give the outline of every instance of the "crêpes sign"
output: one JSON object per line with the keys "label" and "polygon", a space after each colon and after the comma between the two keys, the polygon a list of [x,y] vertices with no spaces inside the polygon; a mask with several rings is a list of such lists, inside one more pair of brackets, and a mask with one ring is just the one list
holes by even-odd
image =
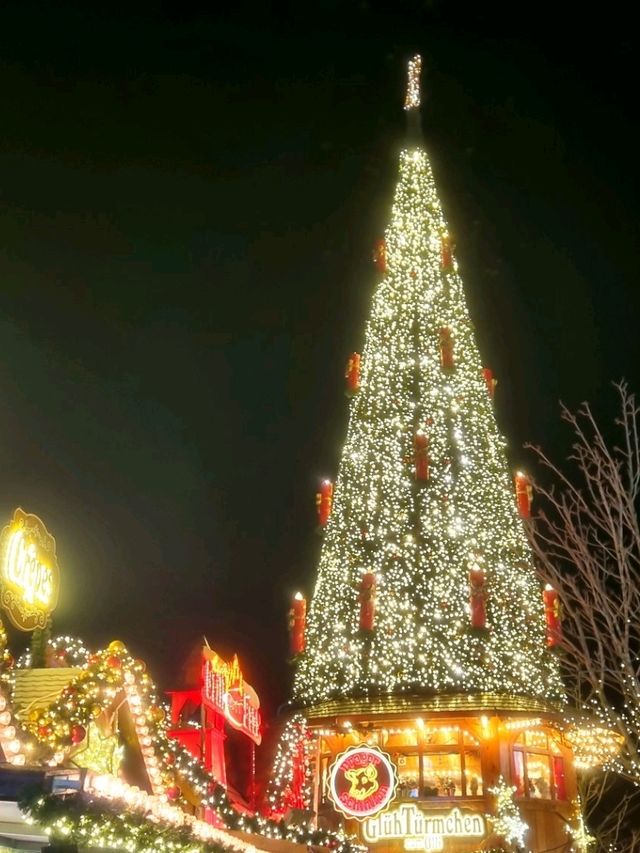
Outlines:
{"label": "cr\u00eapes sign", "polygon": [[47,530],[41,519],[18,508],[9,524],[4,528],[0,537],[0,556],[1,602],[15,627],[26,632],[45,627],[49,615],[56,608],[59,586],[59,569],[57,561],[55,539]]}

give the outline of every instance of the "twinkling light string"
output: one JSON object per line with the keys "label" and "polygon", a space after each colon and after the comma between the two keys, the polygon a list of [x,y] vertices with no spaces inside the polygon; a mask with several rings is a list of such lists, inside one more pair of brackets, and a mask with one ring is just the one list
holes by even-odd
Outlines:
{"label": "twinkling light string", "polygon": [[495,814],[486,816],[497,835],[501,836],[507,843],[516,845],[519,849],[524,845],[525,837],[529,830],[529,826],[521,817],[519,808],[514,801],[515,787],[507,785],[501,776],[496,786],[488,790],[496,797]]}
{"label": "twinkling light string", "polygon": [[[300,657],[294,683],[294,701],[305,707],[334,698],[408,692],[493,692],[563,703],[564,695],[557,657],[547,648],[542,590],[516,503],[513,480],[496,420],[455,259],[450,256],[448,231],[426,152],[419,145],[401,152],[399,178],[386,235],[386,270],[375,291],[361,359],[360,391],[351,398],[347,435],[334,488],[332,512],[325,529],[315,591],[308,608],[306,652]],[[486,580],[486,631],[474,632],[470,628],[469,565],[481,558]],[[365,637],[359,629],[358,591],[363,575],[370,572],[376,577],[376,620],[374,630]],[[428,435],[429,479],[417,484],[412,463],[415,432],[421,428]],[[442,341],[453,342],[452,367],[443,367]]]}
{"label": "twinkling light string", "polygon": [[420,55],[416,55],[408,62],[408,80],[407,89],[404,106],[404,110],[416,109],[420,107],[421,96],[420,89],[420,78],[422,62]]}

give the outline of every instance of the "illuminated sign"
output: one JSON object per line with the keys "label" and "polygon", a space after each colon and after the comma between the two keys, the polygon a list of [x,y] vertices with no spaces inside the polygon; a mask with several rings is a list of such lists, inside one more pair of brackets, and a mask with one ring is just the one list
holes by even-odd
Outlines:
{"label": "illuminated sign", "polygon": [[392,839],[403,839],[404,850],[439,851],[443,849],[445,840],[449,838],[480,838],[485,836],[486,828],[484,815],[466,810],[462,811],[457,807],[448,812],[424,811],[417,808],[414,803],[401,805],[396,809],[366,820],[363,825],[363,836],[368,843],[386,842]]}
{"label": "illuminated sign", "polygon": [[254,689],[245,681],[239,666],[237,655],[234,655],[232,662],[228,664],[211,649],[206,646],[203,650],[203,677],[202,700],[204,704],[223,715],[232,727],[244,733],[259,746],[261,742],[261,716],[259,699]]}
{"label": "illuminated sign", "polygon": [[362,820],[385,809],[394,797],[397,783],[395,769],[388,755],[375,747],[358,746],[351,748],[337,756],[329,774],[329,788],[331,797],[336,809],[342,812],[345,816]]}
{"label": "illuminated sign", "polygon": [[44,524],[37,516],[29,514],[18,508],[14,513],[12,520],[4,529],[0,537],[0,574],[2,587],[1,602],[15,627],[26,632],[45,627],[49,614],[56,608],[59,585],[59,570],[57,562],[55,539],[48,532]]}

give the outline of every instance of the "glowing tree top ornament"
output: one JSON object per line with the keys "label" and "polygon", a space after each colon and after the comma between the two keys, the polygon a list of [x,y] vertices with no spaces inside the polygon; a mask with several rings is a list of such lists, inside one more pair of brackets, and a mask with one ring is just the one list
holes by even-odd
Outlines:
{"label": "glowing tree top ornament", "polygon": [[420,55],[416,55],[408,62],[408,83],[404,106],[405,110],[419,109],[421,101],[420,79],[422,60]]}
{"label": "glowing tree top ornament", "polygon": [[[359,392],[349,401],[349,424],[333,492],[332,512],[326,524],[315,590],[308,609],[305,654],[299,659],[294,686],[294,702],[307,707],[330,698],[407,693],[495,693],[553,701],[563,697],[557,659],[547,649],[541,588],[516,502],[513,480],[497,425],[455,258],[442,264],[442,245],[452,246],[419,127],[419,56],[411,60],[406,105],[409,128],[407,143],[400,156],[399,177],[385,239],[386,269],[375,290],[361,355]],[[485,620],[483,631],[473,630],[470,608],[469,568],[471,560],[482,561]],[[374,630],[360,631],[360,589],[367,574],[375,577],[376,607]],[[428,479],[415,480],[415,436],[421,433],[428,437]],[[443,329],[451,349],[451,358],[442,362]]]}

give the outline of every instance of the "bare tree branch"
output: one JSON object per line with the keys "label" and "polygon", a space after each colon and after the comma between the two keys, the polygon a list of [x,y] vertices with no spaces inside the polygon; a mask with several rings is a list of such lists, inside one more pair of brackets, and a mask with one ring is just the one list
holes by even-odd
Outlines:
{"label": "bare tree branch", "polygon": [[[617,385],[621,411],[614,424],[620,440],[613,444],[605,438],[587,402],[573,412],[563,406],[560,415],[574,433],[566,468],[558,466],[538,447],[531,448],[546,471],[540,481],[534,483],[541,509],[528,528],[543,580],[557,590],[563,607],[562,665],[571,703],[576,710],[597,718],[607,728],[619,734],[623,749],[600,773],[591,773],[582,780],[582,800],[587,815],[597,819],[599,850],[640,850],[640,829],[633,829],[634,820],[640,826],[640,760],[638,736],[640,719],[640,530],[636,511],[640,487],[640,407],[624,382]],[[615,788],[616,809],[605,808]]]}

